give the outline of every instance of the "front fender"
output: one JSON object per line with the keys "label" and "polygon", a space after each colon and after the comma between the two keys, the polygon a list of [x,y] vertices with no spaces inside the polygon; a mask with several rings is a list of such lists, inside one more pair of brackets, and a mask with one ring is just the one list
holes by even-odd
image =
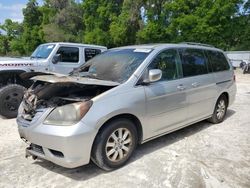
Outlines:
{"label": "front fender", "polygon": [[145,95],[143,87],[137,87],[139,88],[134,88],[125,92],[120,93],[118,92],[111,93],[107,96],[103,96],[92,99],[93,100],[93,104],[89,111],[81,121],[85,124],[88,125],[96,127],[94,128],[98,130],[99,130],[105,122],[116,116],[126,114],[130,114],[134,116],[143,124],[145,120],[144,119],[146,111],[145,104]]}

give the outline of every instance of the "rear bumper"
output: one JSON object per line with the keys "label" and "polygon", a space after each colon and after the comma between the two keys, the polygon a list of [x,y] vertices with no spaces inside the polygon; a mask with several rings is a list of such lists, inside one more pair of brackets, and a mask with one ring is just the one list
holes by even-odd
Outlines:
{"label": "rear bumper", "polygon": [[89,163],[90,159],[92,145],[97,131],[86,125],[81,122],[75,125],[69,126],[57,126],[41,124],[31,125],[27,127],[27,122],[19,118],[17,120],[18,126],[18,130],[21,138],[27,142],[27,143],[35,145],[40,148],[39,150],[29,147],[27,151],[28,155],[36,156],[43,159],[48,160],[54,163],[67,168],[73,168],[84,165]]}

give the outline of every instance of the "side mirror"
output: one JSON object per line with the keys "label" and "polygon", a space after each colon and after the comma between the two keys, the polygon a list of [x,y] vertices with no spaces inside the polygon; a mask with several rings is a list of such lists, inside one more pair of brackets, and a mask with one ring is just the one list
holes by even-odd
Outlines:
{"label": "side mirror", "polygon": [[148,71],[148,75],[147,77],[143,82],[148,84],[149,83],[155,82],[161,79],[162,77],[162,71],[159,69],[152,69]]}
{"label": "side mirror", "polygon": [[58,54],[54,55],[54,56],[52,60],[52,63],[55,64],[57,64],[60,60],[61,62],[61,54]]}

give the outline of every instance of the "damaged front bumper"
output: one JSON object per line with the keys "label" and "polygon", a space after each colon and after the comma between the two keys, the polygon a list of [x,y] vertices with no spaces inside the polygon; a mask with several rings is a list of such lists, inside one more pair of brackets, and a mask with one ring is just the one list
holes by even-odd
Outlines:
{"label": "damaged front bumper", "polygon": [[[85,103],[100,94],[119,85],[119,83],[82,77],[73,77],[56,75],[34,76],[33,80],[37,80],[25,94],[22,104],[20,105],[17,119],[18,129],[21,138],[30,144],[26,151],[26,156],[30,156],[42,158],[64,167],[72,168],[88,164],[90,160],[92,145],[98,130],[95,125],[96,119],[89,121],[82,120],[92,105],[92,100],[88,105],[74,106],[73,103]],[[51,121],[44,121],[49,119],[50,115],[54,114]],[[73,108],[62,109],[65,108],[72,103]],[[69,123],[62,125],[67,119]],[[69,114],[69,118],[64,118]]]}
{"label": "damaged front bumper", "polygon": [[27,142],[29,146],[26,150],[26,157],[31,156],[34,158],[38,157],[47,160],[64,167],[69,168],[73,168],[84,165],[89,163],[90,159],[92,145],[97,131],[89,126],[85,125],[81,122],[71,126],[62,126],[44,125],[41,118],[50,112],[46,111],[42,113],[42,117],[38,118],[35,122],[29,122],[21,117],[17,117],[18,129],[21,139]]}

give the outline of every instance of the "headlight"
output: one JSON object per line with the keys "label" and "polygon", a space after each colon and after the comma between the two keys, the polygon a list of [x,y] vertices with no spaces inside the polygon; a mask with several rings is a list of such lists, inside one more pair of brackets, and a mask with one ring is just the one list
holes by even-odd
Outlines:
{"label": "headlight", "polygon": [[78,123],[85,115],[89,110],[92,105],[93,102],[90,100],[91,101],[79,102],[70,104],[55,108],[47,117],[44,122],[44,124],[48,124],[62,126],[72,125]]}

